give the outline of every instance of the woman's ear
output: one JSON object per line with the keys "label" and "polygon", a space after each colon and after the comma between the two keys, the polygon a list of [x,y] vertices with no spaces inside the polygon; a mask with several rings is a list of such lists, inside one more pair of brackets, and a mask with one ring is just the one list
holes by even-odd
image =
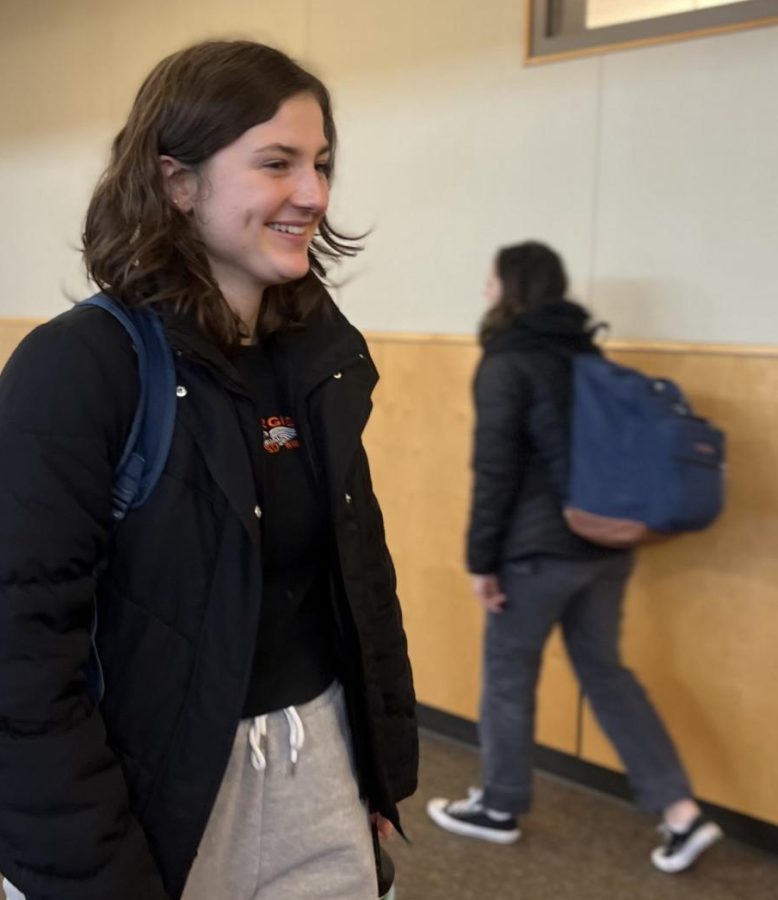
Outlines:
{"label": "woman's ear", "polygon": [[193,171],[171,156],[161,155],[159,161],[165,191],[171,203],[183,213],[189,213],[193,210],[196,194],[196,177]]}

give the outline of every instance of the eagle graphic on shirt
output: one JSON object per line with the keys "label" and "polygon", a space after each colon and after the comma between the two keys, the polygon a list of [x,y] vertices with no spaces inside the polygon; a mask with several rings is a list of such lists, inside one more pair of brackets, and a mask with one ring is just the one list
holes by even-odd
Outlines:
{"label": "eagle graphic on shirt", "polygon": [[281,449],[291,450],[299,448],[300,443],[295,423],[291,417],[285,416],[273,416],[262,419],[263,445],[265,450],[272,454],[278,453]]}

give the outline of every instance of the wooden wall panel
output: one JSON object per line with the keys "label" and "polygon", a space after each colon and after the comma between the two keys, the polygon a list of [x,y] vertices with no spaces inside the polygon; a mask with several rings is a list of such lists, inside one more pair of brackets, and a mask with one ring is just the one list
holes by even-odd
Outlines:
{"label": "wooden wall panel", "polygon": [[[389,543],[395,561],[419,700],[426,704],[469,719],[477,719],[483,615],[470,592],[464,559],[465,528],[469,503],[471,435],[473,421],[470,384],[478,353],[473,341],[439,338],[397,339],[376,335],[371,341],[371,351],[381,374],[366,439],[376,490],[384,513]],[[538,738],[546,745],[573,754],[576,750],[578,691],[560,641],[555,636],[549,644],[539,690]]]}
{"label": "wooden wall panel", "polygon": [[[763,349],[660,345],[641,351],[620,344],[613,357],[649,372],[679,379],[702,414],[710,415],[728,431],[730,444],[730,494],[727,512],[712,530],[644,550],[626,603],[625,656],[654,697],[688,765],[698,793],[706,799],[771,822],[778,822],[778,782],[773,773],[778,736],[778,605],[775,601],[778,573],[778,477],[775,473],[778,443],[778,353]],[[419,696],[423,702],[470,719],[477,717],[481,617],[471,599],[463,566],[463,542],[468,502],[471,429],[470,382],[478,351],[468,339],[378,335],[371,342],[382,377],[367,438],[377,492],[385,510],[388,538],[396,560]],[[547,650],[539,699],[538,740],[567,752],[576,754],[579,693],[561,644],[555,636]],[[586,709],[581,724],[581,757],[602,765],[619,767],[610,746]]]}
{"label": "wooden wall panel", "polygon": [[432,354],[424,344],[374,342],[371,347],[381,376],[367,438],[376,491],[383,508],[390,545],[396,563],[420,701],[472,719],[477,706],[482,615],[470,597],[463,562],[463,512],[467,504],[467,436],[471,428],[471,414],[466,381],[475,360],[474,349],[450,345],[437,346]]}

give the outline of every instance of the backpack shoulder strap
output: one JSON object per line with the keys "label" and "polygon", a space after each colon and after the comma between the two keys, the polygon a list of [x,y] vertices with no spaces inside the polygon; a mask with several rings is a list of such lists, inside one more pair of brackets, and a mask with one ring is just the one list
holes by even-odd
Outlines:
{"label": "backpack shoulder strap", "polygon": [[116,522],[121,521],[130,509],[136,508],[145,503],[158,482],[169,454],[176,414],[175,367],[172,352],[159,317],[150,309],[133,309],[102,292],[85,300],[80,304],[99,307],[114,317],[128,333],[138,358],[139,387],[138,402],[128,437],[114,473],[112,504],[112,515]]}

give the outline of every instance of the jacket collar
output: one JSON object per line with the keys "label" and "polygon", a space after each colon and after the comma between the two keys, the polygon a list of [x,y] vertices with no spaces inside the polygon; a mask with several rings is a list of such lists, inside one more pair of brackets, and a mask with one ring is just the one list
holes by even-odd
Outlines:
{"label": "jacket collar", "polygon": [[203,365],[217,374],[222,382],[233,392],[244,394],[246,393],[241,376],[233,362],[227,356],[197,325],[194,315],[186,313],[176,313],[164,309],[160,313],[170,345],[176,354],[185,356]]}
{"label": "jacket collar", "polygon": [[368,349],[364,338],[356,328],[352,326],[331,299],[327,297],[327,303],[305,328],[287,332],[274,338],[277,356],[284,366],[286,380],[295,403],[302,403],[317,386],[332,376],[363,360],[370,361]]}
{"label": "jacket collar", "polygon": [[[348,321],[332,300],[328,296],[320,311],[301,328],[277,335],[270,339],[273,351],[282,362],[292,398],[295,402],[304,400],[316,386],[332,375],[358,360],[369,359],[367,345],[362,335]],[[166,311],[162,316],[167,334],[174,350],[201,363],[214,372],[226,387],[235,393],[246,395],[246,388],[237,367],[220,348],[201,331],[191,315],[176,315]]]}

